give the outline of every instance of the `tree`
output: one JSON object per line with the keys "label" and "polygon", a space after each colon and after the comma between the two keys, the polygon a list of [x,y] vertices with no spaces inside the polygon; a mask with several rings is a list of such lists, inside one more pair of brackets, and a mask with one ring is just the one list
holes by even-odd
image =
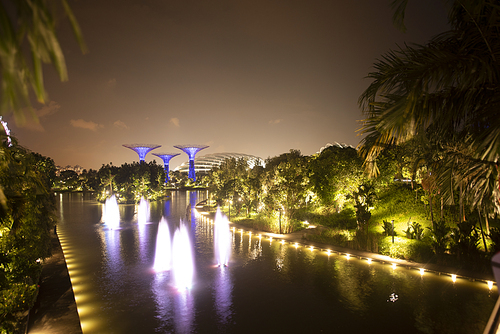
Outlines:
{"label": "tree", "polygon": [[[23,107],[30,107],[30,91],[32,90],[40,103],[47,103],[47,94],[44,87],[42,63],[52,63],[62,81],[67,80],[68,76],[64,57],[56,35],[56,18],[58,9],[51,0],[7,0],[0,3],[0,53],[0,70],[2,78],[0,108],[0,114],[13,111],[17,122],[23,122],[25,117],[22,111]],[[62,7],[70,22],[77,40],[84,53],[86,48],[77,22],[66,0],[61,0]],[[37,118],[33,112],[32,116]]]}
{"label": "tree", "polygon": [[279,215],[283,214],[283,227],[282,231],[285,233],[292,232],[294,228],[293,224],[295,212],[305,205],[309,189],[308,162],[308,157],[302,156],[299,150],[290,150],[290,153],[286,153],[266,161],[266,174],[263,183],[263,191],[265,210],[271,215],[278,213]]}
{"label": "tree", "polygon": [[337,212],[341,211],[345,203],[353,194],[365,180],[364,172],[362,166],[362,161],[355,149],[349,146],[335,145],[325,149],[318,155],[313,158],[310,163],[310,180],[314,191],[325,206],[334,206]]}
{"label": "tree", "polygon": [[[362,133],[366,135],[361,142],[359,148],[367,166],[372,172],[376,172],[376,156],[388,146],[403,144],[416,136],[432,133],[443,149],[439,158],[440,170],[436,169],[436,181],[446,198],[452,198],[452,191],[466,180],[472,209],[482,205],[484,200],[492,200],[500,210],[499,172],[500,140],[500,29],[500,7],[496,1],[452,0],[448,19],[452,29],[437,36],[424,45],[406,46],[395,51],[390,51],[375,63],[375,71],[367,75],[373,81],[361,96],[359,102],[367,117],[363,122]],[[393,5],[395,10],[395,22],[402,26],[407,0],[394,0]],[[469,151],[456,152],[454,146],[446,143],[465,143]],[[468,167],[459,169],[453,164],[458,154]]]}

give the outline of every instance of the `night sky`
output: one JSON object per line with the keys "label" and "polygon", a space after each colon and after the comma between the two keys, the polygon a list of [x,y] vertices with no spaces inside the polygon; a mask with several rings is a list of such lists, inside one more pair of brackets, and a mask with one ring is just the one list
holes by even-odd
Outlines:
{"label": "night sky", "polygon": [[[217,1],[127,0],[74,0],[69,2],[81,27],[89,52],[82,55],[65,18],[61,17],[59,36],[68,67],[69,81],[61,83],[50,65],[45,66],[45,81],[50,100],[46,105],[34,104],[41,123],[29,123],[20,128],[10,116],[5,117],[12,131],[23,146],[54,159],[57,166],[76,165],[96,169],[109,162],[117,165],[138,160],[138,155],[121,144],[146,143],[163,145],[153,152],[178,152],[183,153],[171,160],[171,169],[187,160],[187,155],[172,146],[182,144],[203,144],[211,146],[198,154],[229,152],[252,154],[265,159],[296,149],[307,155],[315,154],[324,144],[338,142],[356,146],[360,139],[356,132],[363,117],[358,106],[358,98],[370,82],[366,77],[376,59],[388,51],[406,43],[424,43],[433,36],[447,29],[445,10],[440,0],[411,0],[406,19],[408,31],[404,34],[392,25],[391,0],[329,0],[321,1],[267,0]],[[161,164],[160,159],[148,153],[147,162],[155,158]]]}

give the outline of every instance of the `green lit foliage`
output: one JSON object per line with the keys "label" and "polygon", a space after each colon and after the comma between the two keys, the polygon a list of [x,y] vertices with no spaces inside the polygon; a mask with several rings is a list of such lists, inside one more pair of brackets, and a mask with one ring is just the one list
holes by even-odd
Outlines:
{"label": "green lit foliage", "polygon": [[[429,137],[429,143],[440,150],[425,150],[435,154],[431,159],[425,159],[435,176],[435,182],[448,205],[458,189],[471,209],[492,210],[493,205],[500,209],[499,173],[497,163],[500,152],[500,119],[498,110],[500,91],[500,8],[495,1],[462,0],[449,2],[448,11],[451,30],[438,35],[424,45],[407,46],[385,54],[374,64],[375,70],[367,76],[373,81],[358,100],[367,117],[363,122],[362,132],[365,136],[360,143],[360,150],[368,167],[376,173],[376,157],[385,148],[406,143],[413,138],[424,139]],[[394,0],[395,20],[402,26],[407,0]]]}
{"label": "green lit foliage", "polygon": [[166,188],[164,182],[164,175],[163,166],[158,165],[155,161],[147,163],[144,162],[140,163],[135,162],[131,164],[126,163],[119,167],[111,165],[103,165],[97,173],[100,183],[97,190],[96,196],[98,200],[103,201],[112,194],[117,195],[118,202],[127,203],[139,203],[141,196],[150,200],[157,200],[164,197],[166,193]]}
{"label": "green lit foliage", "polygon": [[326,147],[319,155],[313,157],[309,165],[310,171],[310,181],[314,191],[324,206],[334,206],[339,213],[348,200],[359,187],[366,179],[363,172],[362,161],[357,152],[354,148],[346,146],[335,146]]}
{"label": "green lit foliage", "polygon": [[450,240],[450,234],[451,228],[443,221],[436,221],[432,226],[427,228],[430,230],[431,238],[431,246],[434,252],[438,257],[438,259],[443,255],[447,248],[447,246]]}
{"label": "green lit foliage", "polygon": [[393,223],[390,221],[383,220],[382,226],[384,230],[384,233],[382,233],[386,236],[393,236],[397,235],[397,233],[393,227]]}
{"label": "green lit foliage", "polygon": [[430,246],[426,243],[420,240],[403,238],[403,237],[394,237],[394,243],[392,243],[392,237],[386,237],[381,239],[379,243],[379,251],[381,254],[389,256],[393,258],[398,258],[413,261],[424,263],[429,262],[433,256]]}
{"label": "green lit foliage", "polygon": [[407,238],[410,239],[422,240],[424,232],[422,225],[416,222],[411,223],[413,224],[408,225],[407,229],[403,232],[405,233]]}
{"label": "green lit foliage", "polygon": [[269,218],[273,217],[281,222],[281,231],[285,233],[291,232],[297,228],[298,221],[296,215],[300,208],[305,207],[310,189],[308,173],[308,157],[302,156],[299,150],[291,150],[290,153],[286,153],[270,159],[266,160],[265,176],[263,184],[264,211]]}
{"label": "green lit foliage", "polygon": [[353,192],[352,197],[355,203],[354,206],[356,209],[356,217],[358,225],[358,230],[364,230],[369,221],[371,217],[370,210],[374,203],[375,199],[375,193],[373,185],[369,183],[359,186],[357,191]]}
{"label": "green lit foliage", "polygon": [[50,231],[55,224],[55,200],[50,188],[56,168],[52,160],[33,153],[19,146],[14,139],[13,147],[0,146],[0,185],[6,200],[0,212],[0,330],[10,332],[14,332],[22,314],[30,308],[35,301],[38,281],[41,270],[40,260],[50,256]]}

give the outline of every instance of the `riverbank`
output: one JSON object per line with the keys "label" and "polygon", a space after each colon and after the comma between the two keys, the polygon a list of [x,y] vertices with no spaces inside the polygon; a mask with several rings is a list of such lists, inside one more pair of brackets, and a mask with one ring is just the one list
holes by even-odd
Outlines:
{"label": "riverbank", "polygon": [[[261,231],[239,223],[230,222],[230,226],[239,231],[243,230],[244,232],[249,233],[263,237],[271,238],[288,243],[295,244],[306,247],[312,247],[317,250],[339,254],[351,257],[355,257],[369,261],[374,261],[387,264],[392,266],[394,264],[400,267],[404,267],[408,269],[419,270],[423,269],[423,272],[432,272],[441,275],[448,275],[453,279],[462,278],[474,281],[482,281],[485,283],[492,282],[496,284],[495,279],[492,273],[480,273],[460,268],[449,267],[432,263],[421,263],[398,259],[383,255],[360,250],[356,250],[348,248],[307,240],[307,235],[317,233],[316,228],[311,228],[288,234],[279,234]],[[212,220],[215,218],[215,213],[211,212],[204,215]],[[196,207],[201,210],[204,204],[200,203]]]}
{"label": "riverbank", "polygon": [[78,313],[75,299],[65,259],[57,234],[53,231],[51,232],[52,250],[52,256],[44,261],[40,281],[39,293],[34,306],[30,312],[27,333],[32,334],[50,333],[53,334],[81,334],[82,330]]}

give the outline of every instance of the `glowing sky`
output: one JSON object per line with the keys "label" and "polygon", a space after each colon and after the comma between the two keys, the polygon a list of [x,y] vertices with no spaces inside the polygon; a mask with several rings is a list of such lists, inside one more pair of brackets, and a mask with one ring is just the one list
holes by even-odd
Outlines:
{"label": "glowing sky", "polygon": [[[336,142],[357,145],[360,138],[356,132],[362,115],[356,102],[370,81],[364,77],[371,71],[374,61],[384,53],[404,43],[423,43],[436,34],[447,29],[445,11],[439,0],[412,0],[407,13],[407,33],[402,33],[393,26],[390,0],[328,0],[322,1],[266,0],[218,1],[128,0],[69,0],[81,27],[90,53],[82,55],[65,20],[61,20],[59,37],[67,60],[69,81],[60,83],[52,67],[46,66],[45,80],[50,99],[48,105],[35,105],[41,122],[17,127],[11,117],[6,117],[13,132],[23,146],[54,159],[57,165],[77,165],[97,169],[103,164],[111,162],[115,165],[138,160],[138,155],[121,144],[143,143],[163,145],[152,153],[181,152],[170,163],[171,169],[187,160],[187,155],[172,146],[182,144],[202,144],[211,146],[200,153],[235,152],[255,155],[266,159],[297,148],[305,155],[313,154],[326,144]],[[145,161],[157,160],[162,165],[161,159],[149,153]]]}

